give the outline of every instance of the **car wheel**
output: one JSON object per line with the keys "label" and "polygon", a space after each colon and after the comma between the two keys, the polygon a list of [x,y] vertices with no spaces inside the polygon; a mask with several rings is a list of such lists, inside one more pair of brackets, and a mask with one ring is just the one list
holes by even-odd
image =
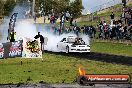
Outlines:
{"label": "car wheel", "polygon": [[84,86],[87,85],[87,79],[83,76],[79,76],[77,79],[77,83],[80,85]]}
{"label": "car wheel", "polygon": [[69,46],[66,46],[66,53],[69,53]]}

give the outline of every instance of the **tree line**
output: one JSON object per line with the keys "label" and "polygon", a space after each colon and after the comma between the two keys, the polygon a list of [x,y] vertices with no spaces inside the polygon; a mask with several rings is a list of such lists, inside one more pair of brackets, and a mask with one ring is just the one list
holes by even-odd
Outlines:
{"label": "tree line", "polygon": [[[75,0],[71,2],[71,0],[35,0],[35,13],[38,14],[39,14],[40,11],[43,10],[45,14],[46,15],[54,13],[54,14],[58,14],[64,12],[69,11],[70,15],[71,13],[73,17],[77,17],[80,16],[83,9],[82,0]],[[30,1],[32,4],[33,0],[4,0],[0,0],[0,10],[1,14],[0,15],[9,16],[10,12],[12,12],[13,8],[14,10],[15,5],[19,3],[19,4],[24,3],[28,3],[26,2]]]}
{"label": "tree line", "polygon": [[14,8],[16,4],[15,0],[0,0],[0,13],[1,11],[0,16],[9,16],[10,12],[12,12],[12,11]]}

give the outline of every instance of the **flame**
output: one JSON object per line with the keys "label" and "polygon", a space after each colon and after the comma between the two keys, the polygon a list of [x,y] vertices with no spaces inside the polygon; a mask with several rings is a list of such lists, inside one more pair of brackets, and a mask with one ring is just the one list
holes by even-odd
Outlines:
{"label": "flame", "polygon": [[79,67],[79,74],[81,75],[85,75],[86,72],[83,68]]}

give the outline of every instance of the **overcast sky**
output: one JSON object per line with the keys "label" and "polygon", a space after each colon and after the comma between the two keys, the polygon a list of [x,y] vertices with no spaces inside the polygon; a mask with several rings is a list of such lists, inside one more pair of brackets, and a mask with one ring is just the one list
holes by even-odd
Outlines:
{"label": "overcast sky", "polygon": [[102,8],[116,4],[121,2],[121,0],[82,0],[84,8],[85,8],[83,12],[83,13],[87,13],[88,11],[92,12],[100,9],[101,8]]}

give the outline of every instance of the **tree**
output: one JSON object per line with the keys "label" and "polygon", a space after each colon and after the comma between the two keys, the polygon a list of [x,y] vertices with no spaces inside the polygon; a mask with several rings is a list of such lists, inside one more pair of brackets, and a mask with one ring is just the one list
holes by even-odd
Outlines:
{"label": "tree", "polygon": [[[42,9],[40,8],[42,3],[44,6],[44,11],[46,15],[51,14],[54,12],[55,13],[60,13],[65,11],[67,7],[68,5],[69,7],[70,0],[36,0],[36,1],[35,5],[36,3],[35,8],[35,12],[39,13],[38,12],[38,10]],[[53,11],[53,12],[52,13],[52,11]]]}
{"label": "tree", "polygon": [[2,0],[0,0],[0,10],[1,14],[0,12],[0,17],[3,16],[3,11],[4,13],[3,9],[4,5],[4,1]]}
{"label": "tree", "polygon": [[[82,0],[74,0],[73,2],[69,2],[72,0],[35,0],[35,12],[38,14],[41,9],[41,4],[43,4],[43,9],[45,13],[45,15],[52,14],[53,13],[57,14],[67,11],[71,12],[69,13],[74,15],[73,16],[73,17],[77,17],[80,16],[83,9]],[[34,0],[29,0],[32,1]]]}
{"label": "tree", "polygon": [[4,14],[5,16],[9,16],[10,14],[10,12],[12,12],[16,4],[15,0],[6,0],[6,1],[4,5]]}
{"label": "tree", "polygon": [[54,12],[57,13],[61,13],[67,11],[70,4],[70,0],[59,0],[57,1],[58,0],[54,1],[54,5],[53,3],[54,8]]}
{"label": "tree", "polygon": [[74,18],[79,17],[82,13],[82,11],[84,8],[82,4],[82,0],[75,0],[75,1],[70,3],[70,8],[69,6],[70,15],[71,13]]}

